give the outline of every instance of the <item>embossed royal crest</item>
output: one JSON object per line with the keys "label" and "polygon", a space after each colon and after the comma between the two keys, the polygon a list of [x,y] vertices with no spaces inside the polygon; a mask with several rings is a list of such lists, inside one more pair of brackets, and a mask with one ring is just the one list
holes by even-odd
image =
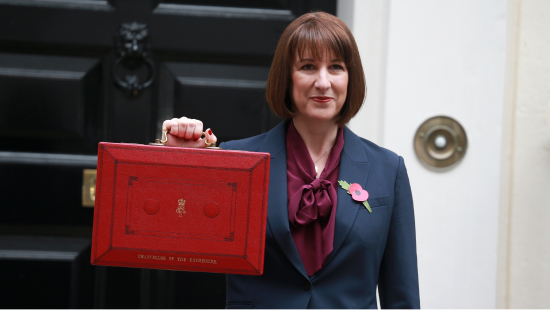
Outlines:
{"label": "embossed royal crest", "polygon": [[179,215],[179,217],[181,217],[186,213],[185,208],[185,203],[186,201],[182,198],[178,200],[178,206],[176,210],[176,211]]}

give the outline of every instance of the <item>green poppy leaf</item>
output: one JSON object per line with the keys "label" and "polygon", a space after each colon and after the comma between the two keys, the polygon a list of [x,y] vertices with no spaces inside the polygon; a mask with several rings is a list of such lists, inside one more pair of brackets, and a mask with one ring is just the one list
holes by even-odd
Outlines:
{"label": "green poppy leaf", "polygon": [[[341,180],[338,181],[338,182],[341,187],[346,190],[348,190],[350,186],[350,184],[345,181]],[[349,191],[348,192],[349,194]]]}
{"label": "green poppy leaf", "polygon": [[372,213],[372,209],[371,209],[370,205],[369,205],[367,200],[366,200],[362,202],[364,203],[363,204],[369,212],[370,213]]}

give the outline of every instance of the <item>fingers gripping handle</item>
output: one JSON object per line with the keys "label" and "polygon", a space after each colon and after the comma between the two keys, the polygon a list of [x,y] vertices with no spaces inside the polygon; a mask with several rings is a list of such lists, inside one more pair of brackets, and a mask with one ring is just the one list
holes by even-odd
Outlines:
{"label": "fingers gripping handle", "polygon": [[[164,130],[162,135],[162,139],[155,139],[155,141],[154,143],[150,143],[150,145],[163,146],[167,143],[168,139],[167,134],[171,131],[169,130]],[[204,141],[206,146],[209,147],[216,147],[216,142],[208,142],[206,137],[206,133],[204,132],[201,133],[205,136],[205,137]]]}

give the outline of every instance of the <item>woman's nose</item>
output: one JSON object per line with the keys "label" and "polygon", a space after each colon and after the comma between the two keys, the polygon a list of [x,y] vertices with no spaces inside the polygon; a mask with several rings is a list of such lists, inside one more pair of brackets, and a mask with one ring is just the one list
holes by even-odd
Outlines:
{"label": "woman's nose", "polygon": [[322,69],[318,71],[318,73],[316,77],[315,85],[314,86],[319,89],[324,91],[330,88],[330,82],[329,78],[328,71],[326,68],[322,68]]}

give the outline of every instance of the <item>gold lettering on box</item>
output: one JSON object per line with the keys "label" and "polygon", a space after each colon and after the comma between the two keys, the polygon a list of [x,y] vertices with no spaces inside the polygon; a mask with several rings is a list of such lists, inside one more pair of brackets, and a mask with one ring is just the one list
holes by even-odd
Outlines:
{"label": "gold lettering on box", "polygon": [[206,259],[190,258],[189,261],[191,262],[207,264],[217,264],[216,260],[212,259]]}
{"label": "gold lettering on box", "polygon": [[183,217],[181,216],[186,213],[185,208],[185,203],[186,201],[182,198],[178,200],[178,206],[176,210],[176,211],[179,215],[179,217]]}
{"label": "gold lettering on box", "polygon": [[176,260],[179,262],[186,262],[188,261],[194,263],[207,264],[217,264],[217,261],[214,259],[191,258],[189,258],[189,260],[185,257],[170,257],[157,255],[139,254],[137,256],[138,259],[157,260],[163,261],[168,260],[173,261],[171,260]]}
{"label": "gold lettering on box", "polygon": [[166,256],[150,255],[139,254],[136,256],[140,259],[160,260],[165,260],[167,259]]}

